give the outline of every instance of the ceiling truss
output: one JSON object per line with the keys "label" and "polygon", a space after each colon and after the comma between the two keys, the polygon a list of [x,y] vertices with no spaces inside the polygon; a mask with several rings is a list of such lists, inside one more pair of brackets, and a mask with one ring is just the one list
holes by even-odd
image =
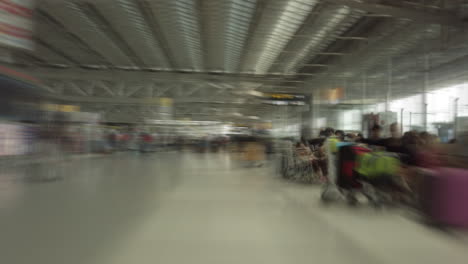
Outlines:
{"label": "ceiling truss", "polygon": [[[15,61],[9,65],[43,80],[43,89],[55,99],[90,105],[109,105],[113,114],[119,109],[115,105],[127,106],[138,113],[138,106],[151,107],[157,98],[172,97],[178,105],[205,104],[208,110],[213,102],[219,107],[251,105],[246,111],[258,112],[265,107],[244,95],[249,91],[288,92],[310,94],[319,89],[346,84],[352,92],[364,75],[378,83],[388,78],[387,61],[394,62],[391,78],[395,78],[395,87],[407,85],[409,79],[421,78],[420,53],[416,51],[424,44],[424,54],[442,53],[430,62],[434,74],[437,67],[464,58],[466,47],[462,46],[460,51],[454,51],[452,41],[462,34],[466,24],[460,14],[460,1],[426,0],[422,1],[356,0],[101,0],[40,0],[37,7],[37,45],[35,51],[13,51]],[[200,114],[217,116],[219,111],[202,110]],[[456,43],[464,43],[465,38]]]}

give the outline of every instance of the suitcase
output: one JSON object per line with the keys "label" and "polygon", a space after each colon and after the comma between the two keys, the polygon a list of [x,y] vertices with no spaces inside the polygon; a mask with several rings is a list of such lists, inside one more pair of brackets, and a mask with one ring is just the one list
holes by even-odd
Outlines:
{"label": "suitcase", "polygon": [[431,222],[438,225],[455,227],[468,228],[468,170],[455,168],[437,168],[433,173],[428,174],[424,177],[420,196],[422,209]]}

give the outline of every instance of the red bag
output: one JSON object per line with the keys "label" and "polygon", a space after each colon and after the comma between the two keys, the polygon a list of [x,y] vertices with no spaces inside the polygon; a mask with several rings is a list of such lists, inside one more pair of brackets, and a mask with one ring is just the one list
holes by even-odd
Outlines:
{"label": "red bag", "polygon": [[337,183],[339,187],[347,189],[356,188],[361,188],[361,183],[356,180],[356,176],[354,170],[356,167],[357,158],[364,153],[372,151],[362,146],[350,145],[352,146],[346,146],[340,147],[339,151],[338,166],[338,174]]}

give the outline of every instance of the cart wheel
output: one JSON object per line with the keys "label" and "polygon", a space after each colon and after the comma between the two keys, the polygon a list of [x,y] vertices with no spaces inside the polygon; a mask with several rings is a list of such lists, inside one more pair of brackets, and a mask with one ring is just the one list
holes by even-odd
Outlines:
{"label": "cart wheel", "polygon": [[351,195],[348,195],[346,198],[348,205],[354,207],[358,205],[358,201],[356,197]]}
{"label": "cart wheel", "polygon": [[324,206],[328,206],[327,207],[331,205],[333,201],[333,200],[328,197],[326,197],[326,196],[322,194],[321,197],[320,202],[321,200],[321,204]]}

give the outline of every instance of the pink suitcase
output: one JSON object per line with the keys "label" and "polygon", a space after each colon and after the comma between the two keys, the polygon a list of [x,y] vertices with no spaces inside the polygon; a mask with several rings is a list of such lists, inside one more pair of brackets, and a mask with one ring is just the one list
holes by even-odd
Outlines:
{"label": "pink suitcase", "polygon": [[427,175],[423,181],[423,187],[421,195],[421,201],[423,210],[433,223],[440,225],[467,228],[468,228],[468,170],[453,168],[438,168],[433,175]]}

